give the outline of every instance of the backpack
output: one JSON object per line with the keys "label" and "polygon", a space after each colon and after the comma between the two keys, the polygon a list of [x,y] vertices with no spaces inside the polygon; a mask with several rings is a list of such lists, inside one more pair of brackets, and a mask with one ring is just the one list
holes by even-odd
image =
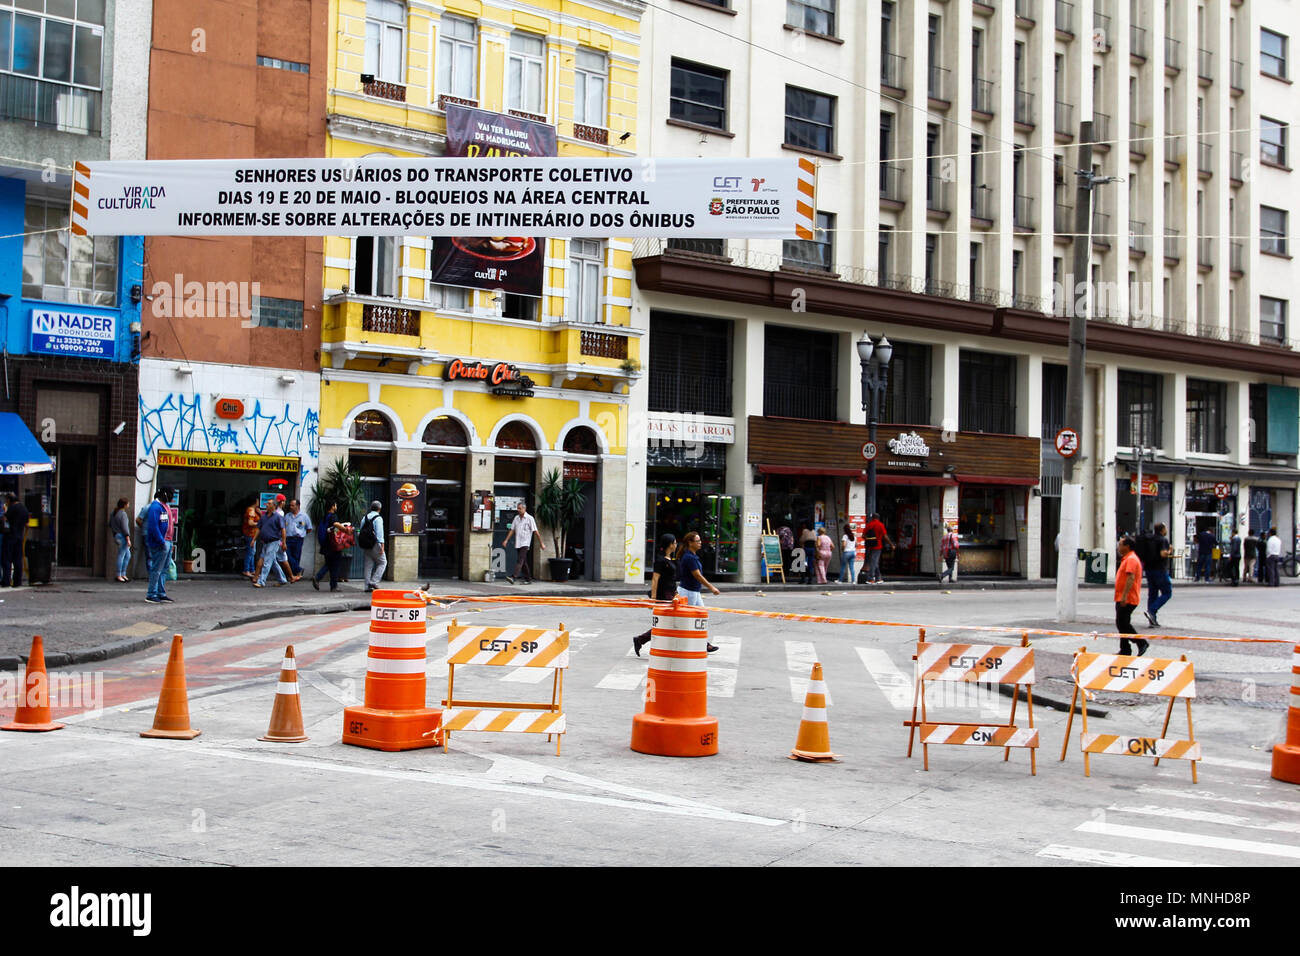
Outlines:
{"label": "backpack", "polygon": [[1159,561],[1159,556],[1156,546],[1155,537],[1149,533],[1144,533],[1135,539],[1135,552],[1144,569],[1153,568]]}
{"label": "backpack", "polygon": [[377,542],[377,537],[374,531],[373,519],[368,515],[363,522],[357,538],[357,542],[362,549],[368,550],[376,546]]}

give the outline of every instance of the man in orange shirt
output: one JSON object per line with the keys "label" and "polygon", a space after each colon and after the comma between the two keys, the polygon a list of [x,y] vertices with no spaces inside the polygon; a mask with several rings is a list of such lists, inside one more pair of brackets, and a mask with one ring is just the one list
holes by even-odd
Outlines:
{"label": "man in orange shirt", "polygon": [[[1125,536],[1119,543],[1120,562],[1115,576],[1115,598],[1117,631],[1121,634],[1137,634],[1131,622],[1132,613],[1140,603],[1141,583],[1143,571],[1141,563],[1135,552],[1136,541],[1130,536]],[[1121,637],[1119,654],[1131,655],[1130,640],[1126,637]],[[1147,640],[1137,639],[1137,655],[1144,655],[1148,645]]]}

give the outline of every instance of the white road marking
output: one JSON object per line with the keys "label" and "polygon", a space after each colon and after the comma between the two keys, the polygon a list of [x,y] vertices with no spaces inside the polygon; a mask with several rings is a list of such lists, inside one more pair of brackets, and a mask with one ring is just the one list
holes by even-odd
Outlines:
{"label": "white road marking", "polygon": [[1038,851],[1037,856],[1045,858],[1066,860],[1072,862],[1124,867],[1217,867],[1219,864],[1198,863],[1136,855],[1114,851],[1053,844]]}
{"label": "white road marking", "polygon": [[[707,691],[709,697],[734,698],[737,682],[742,639],[738,637],[711,634],[710,639],[719,649],[708,656]],[[720,666],[730,664],[735,666]]]}
{"label": "white road marking", "polygon": [[[364,621],[322,635],[299,642],[293,642],[296,658],[301,658],[316,651],[347,643],[369,633],[369,621]],[[226,665],[231,668],[240,668],[271,669],[278,668],[283,658],[284,652],[283,648],[275,648]]]}
{"label": "white road marking", "polygon": [[1151,816],[1214,824],[1249,829],[1257,829],[1288,833],[1300,833],[1300,823],[1285,822],[1275,823],[1256,822],[1247,817],[1200,810],[1187,810],[1149,805],[1138,807],[1131,807],[1112,805],[1107,810],[1132,814]]}
{"label": "white road marking", "polygon": [[886,651],[873,648],[854,647],[857,653],[875,683],[895,710],[909,710],[915,695],[915,685],[893,662]]}
{"label": "white road marking", "polygon": [[1222,766],[1237,769],[1251,770],[1266,774],[1271,774],[1271,764],[1267,763],[1247,761],[1211,756],[1201,757],[1198,763],[1202,765],[1215,766]]}
{"label": "white road marking", "polygon": [[[808,683],[811,677],[812,667],[818,660],[816,649],[812,642],[784,641],[788,669],[791,673],[789,678],[792,702],[801,704],[805,702]],[[825,695],[825,702],[828,707],[832,704],[831,694],[828,686]]]}
{"label": "white road marking", "polygon": [[630,647],[625,655],[596,685],[598,689],[621,690],[633,690],[642,686],[647,676],[648,661],[645,656],[638,658]]}
{"label": "white road marking", "polygon": [[1300,847],[1280,844],[1211,836],[1181,831],[1164,830],[1113,824],[1097,821],[1086,821],[1074,829],[1079,832],[1088,832],[1123,838],[1175,844],[1191,847],[1200,847],[1269,856],[1300,859]]}
{"label": "white road marking", "polygon": [[1300,802],[1288,801],[1269,801],[1245,799],[1222,796],[1214,792],[1201,790],[1191,791],[1174,790],[1141,784],[1138,788],[1138,793],[1181,798],[1203,800],[1237,805],[1279,810],[1300,814]]}

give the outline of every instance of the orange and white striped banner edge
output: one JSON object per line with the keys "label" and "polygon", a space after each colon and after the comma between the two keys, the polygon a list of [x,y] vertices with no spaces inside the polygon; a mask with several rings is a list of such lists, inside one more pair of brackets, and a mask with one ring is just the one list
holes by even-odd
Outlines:
{"label": "orange and white striped banner edge", "polygon": [[1078,685],[1086,690],[1131,693],[1169,697],[1192,698],[1196,696],[1192,662],[1157,658],[1081,653],[1076,656]]}
{"label": "orange and white striped banner edge", "polygon": [[796,239],[811,240],[815,238],[815,213],[816,165],[810,160],[801,157],[798,161],[797,190],[803,198],[796,198]]}
{"label": "orange and white striped banner edge", "polygon": [[1139,737],[1131,737],[1122,735],[1086,733],[1081,735],[1082,752],[1089,753],[1123,755],[1189,760],[1196,761],[1202,759],[1200,742],[1174,739]]}
{"label": "orange and white striped banner edge", "polygon": [[71,202],[70,230],[73,235],[86,236],[87,232],[90,169],[81,162],[74,163],[73,194]]}
{"label": "orange and white striped banner edge", "polygon": [[949,744],[979,746],[1036,748],[1040,745],[1038,730],[1031,728],[1019,728],[1003,725],[983,726],[970,724],[952,725],[922,723],[920,728],[922,744]]}
{"label": "orange and white striped banner edge", "polygon": [[917,646],[917,669],[922,680],[1014,684],[1031,684],[1035,682],[1034,653],[1032,647],[922,642]]}
{"label": "orange and white striped banner edge", "polygon": [[448,663],[500,666],[516,666],[557,669],[569,667],[569,636],[566,631],[536,628],[453,625],[448,628]]}
{"label": "orange and white striped banner edge", "polygon": [[565,732],[565,715],[561,713],[518,710],[452,709],[445,709],[442,718],[442,730],[447,731],[506,732],[560,734]]}

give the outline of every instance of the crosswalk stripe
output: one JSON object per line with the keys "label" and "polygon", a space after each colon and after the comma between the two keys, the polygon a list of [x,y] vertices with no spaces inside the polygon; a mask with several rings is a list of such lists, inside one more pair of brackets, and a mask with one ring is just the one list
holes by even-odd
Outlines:
{"label": "crosswalk stripe", "polygon": [[631,648],[595,686],[600,689],[617,690],[633,690],[643,685],[647,674],[648,662],[647,657],[637,657]]}
{"label": "crosswalk stripe", "polygon": [[[331,631],[322,635],[294,643],[296,657],[301,658],[316,651],[351,641],[369,632],[369,621],[363,622]],[[270,668],[277,667],[283,657],[283,648],[277,647],[226,665],[232,668]]]}
{"label": "crosswalk stripe", "polygon": [[1137,855],[1108,850],[1053,844],[1042,849],[1035,855],[1045,858],[1066,860],[1072,862],[1125,867],[1217,867],[1217,864],[1191,862]]}
{"label": "crosswalk stripe", "polygon": [[[293,633],[302,633],[305,623],[303,618],[299,617],[293,620],[258,629],[246,631],[230,636],[223,636],[200,642],[186,641],[184,652],[187,663],[206,656],[231,649],[231,648]],[[154,656],[165,661],[170,649],[170,640],[158,646],[163,649]],[[221,631],[213,631],[210,635],[221,634]]]}
{"label": "crosswalk stripe", "polygon": [[1191,847],[1200,847],[1269,856],[1300,859],[1300,847],[1287,845],[1204,835],[1182,831],[1164,830],[1115,824],[1098,821],[1086,821],[1074,829],[1079,832],[1096,833],[1116,837],[1175,844]]}
{"label": "crosswalk stripe", "polygon": [[[800,704],[804,704],[813,664],[819,661],[815,647],[811,642],[784,641],[787,664],[787,669],[791,672],[789,677],[792,702]],[[831,694],[828,687],[825,693],[825,704],[829,707],[832,703]]]}
{"label": "crosswalk stripe", "polygon": [[915,695],[914,684],[893,662],[886,651],[880,649],[856,647],[856,651],[872,679],[894,709],[906,710],[910,708]]}
{"label": "crosswalk stripe", "polygon": [[1129,807],[1112,805],[1108,810],[1125,813],[1223,825],[1247,829],[1255,829],[1289,833],[1300,833],[1300,823],[1288,822],[1270,823],[1256,822],[1247,817],[1201,810],[1188,810],[1156,806]]}
{"label": "crosswalk stripe", "polygon": [[1255,800],[1223,796],[1211,791],[1186,791],[1161,788],[1148,785],[1140,785],[1137,793],[1208,801],[1300,813],[1300,804],[1287,801],[1271,801]]}

